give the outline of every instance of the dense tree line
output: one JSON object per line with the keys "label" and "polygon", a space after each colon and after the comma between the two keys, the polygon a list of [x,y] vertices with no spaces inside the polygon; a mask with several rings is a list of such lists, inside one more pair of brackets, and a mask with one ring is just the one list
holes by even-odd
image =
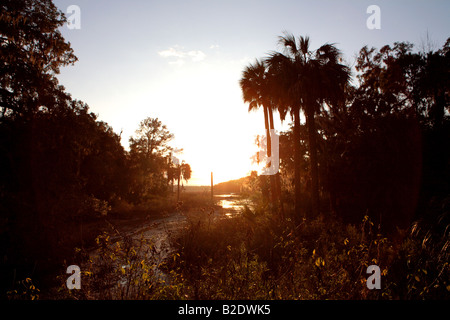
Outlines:
{"label": "dense tree line", "polygon": [[[364,47],[360,51],[353,71],[342,63],[339,49],[327,43],[315,51],[310,50],[308,37],[296,38],[289,33],[279,38],[284,51],[274,53],[246,67],[242,74],[241,85],[244,100],[250,104],[249,111],[260,106],[264,108],[266,128],[272,112],[278,112],[282,120],[289,114],[293,120],[291,130],[280,133],[280,173],[282,178],[284,205],[295,203],[295,217],[315,217],[319,214],[327,214],[351,222],[360,221],[366,214],[389,232],[407,228],[414,219],[423,218],[432,207],[442,207],[438,212],[448,217],[448,199],[450,193],[449,114],[449,87],[450,39],[438,51],[414,52],[412,43],[398,42],[379,49]],[[299,111],[305,115],[306,123],[300,123]],[[276,184],[268,188],[277,193]]]}
{"label": "dense tree line", "polygon": [[[83,223],[106,215],[112,211],[139,206],[145,208],[152,197],[166,197],[170,189],[170,182],[181,176],[177,167],[171,163],[169,142],[174,137],[159,120],[150,117],[142,121],[134,137],[130,137],[130,151],[126,151],[121,144],[121,136],[89,110],[87,104],[73,99],[58,82],[56,77],[61,67],[75,63],[77,58],[58,30],[66,21],[63,13],[57,9],[51,1],[25,0],[17,1],[2,1],[0,8],[0,203],[0,261],[2,280],[12,281],[14,272],[19,276],[21,265],[30,274],[31,268],[44,269],[50,259],[73,255],[73,246],[82,244],[85,239],[83,232]],[[183,163],[183,178],[190,179],[190,167]]]}
{"label": "dense tree line", "polygon": [[[450,288],[448,284],[449,275],[450,175],[450,112],[449,108],[450,38],[440,49],[415,51],[413,45],[407,42],[397,42],[379,49],[366,47],[361,48],[351,73],[342,64],[336,48],[325,45],[314,52],[329,52],[323,61],[309,52],[307,38],[285,35],[279,40],[287,52],[271,54],[259,63],[250,65],[243,71],[241,83],[244,101],[251,103],[250,110],[255,106],[265,107],[268,112],[278,112],[282,120],[289,113],[293,121],[289,130],[280,133],[279,146],[281,193],[281,204],[286,210],[279,212],[268,194],[278,193],[278,187],[265,176],[252,175],[253,190],[259,191],[265,205],[254,210],[281,216],[281,226],[293,223],[286,237],[282,236],[283,248],[292,245],[293,251],[268,268],[273,272],[289,265],[287,274],[291,275],[310,264],[291,258],[299,253],[323,251],[322,255],[331,254],[322,263],[335,266],[336,261],[346,261],[342,269],[348,272],[353,262],[346,260],[352,253],[344,249],[341,257],[336,249],[344,240],[344,246],[353,232],[348,233],[355,225],[360,231],[358,238],[368,240],[367,235],[382,237],[370,243],[360,244],[356,250],[370,250],[377,246],[377,253],[368,254],[372,260],[364,262],[364,256],[359,257],[356,264],[365,267],[373,263],[386,268],[382,290],[373,296],[379,299],[447,299]],[[332,279],[313,281],[306,293],[317,292],[323,298],[340,296],[336,292],[348,293],[360,285],[355,282],[345,289],[344,283],[334,283],[336,272],[330,271],[324,275],[334,274]],[[297,282],[300,293],[315,271],[309,270],[289,278],[288,286]],[[272,262],[276,246],[268,246],[259,256],[271,251],[271,256],[263,261]],[[332,61],[339,63],[323,74],[320,69]],[[307,122],[299,123],[298,111],[303,112]],[[350,297],[367,297],[367,290]],[[331,240],[335,236],[348,237],[343,240]],[[310,106],[308,94],[316,98]],[[339,226],[334,232],[328,228],[335,224]],[[310,68],[306,56],[313,57]],[[378,246],[382,243],[389,244],[383,250]],[[276,282],[280,284],[282,277],[275,275]],[[282,69],[277,67],[281,60],[285,64]],[[286,101],[283,97],[291,97],[295,102]],[[322,261],[315,260],[315,265],[321,265]],[[307,108],[313,108],[308,117]],[[331,83],[335,91],[327,87]],[[253,72],[258,65],[259,73]]]}

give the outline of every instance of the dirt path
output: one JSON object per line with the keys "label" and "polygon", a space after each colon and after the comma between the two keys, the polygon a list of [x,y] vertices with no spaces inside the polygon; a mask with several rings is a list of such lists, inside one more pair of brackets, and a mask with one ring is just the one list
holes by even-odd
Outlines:
{"label": "dirt path", "polygon": [[170,251],[169,244],[168,240],[170,235],[183,229],[187,222],[186,217],[178,213],[174,213],[165,217],[159,218],[151,221],[139,227],[130,228],[129,230],[125,230],[126,235],[138,240],[143,236],[143,239],[151,241],[155,246],[156,249],[161,252],[166,251],[166,252]]}
{"label": "dirt path", "polygon": [[153,244],[155,248],[160,254],[162,259],[166,258],[171,250],[169,241],[169,237],[175,233],[181,231],[187,224],[187,218],[183,215],[179,213],[172,213],[164,216],[156,218],[142,219],[126,223],[122,223],[115,221],[108,222],[115,232],[115,235],[111,239],[111,243],[119,241],[125,237],[130,237],[137,242],[142,240],[147,241]]}

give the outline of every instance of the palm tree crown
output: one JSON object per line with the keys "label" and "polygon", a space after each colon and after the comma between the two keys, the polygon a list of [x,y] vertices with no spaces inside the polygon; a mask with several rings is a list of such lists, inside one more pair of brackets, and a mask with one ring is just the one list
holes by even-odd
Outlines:
{"label": "palm tree crown", "polygon": [[272,52],[266,60],[272,76],[276,79],[275,83],[277,84],[278,88],[275,99],[278,105],[283,105],[286,110],[292,113],[301,110],[305,111],[309,108],[313,108],[316,113],[323,104],[333,105],[343,98],[344,88],[349,81],[350,77],[350,73],[349,68],[341,63],[341,52],[332,44],[326,44],[314,51],[310,51],[309,47],[310,43],[309,37],[299,36],[298,42],[292,34],[286,34],[280,37],[279,42],[283,47],[283,52]]}

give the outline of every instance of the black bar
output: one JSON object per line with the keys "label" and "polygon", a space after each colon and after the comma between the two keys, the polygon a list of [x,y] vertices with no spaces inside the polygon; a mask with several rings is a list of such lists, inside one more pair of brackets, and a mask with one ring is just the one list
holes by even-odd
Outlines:
{"label": "black bar", "polygon": [[335,317],[340,316],[360,318],[384,318],[394,316],[412,316],[424,311],[430,317],[442,315],[448,306],[448,300],[434,301],[345,301],[338,300],[322,301],[241,300],[223,301],[200,300],[172,301],[75,301],[0,301],[0,306],[5,316],[7,311],[11,311],[15,316],[45,314],[58,314],[62,316],[81,317],[93,314],[92,312],[99,313],[103,316],[114,315],[145,316],[146,319],[273,319],[311,319],[315,317]]}

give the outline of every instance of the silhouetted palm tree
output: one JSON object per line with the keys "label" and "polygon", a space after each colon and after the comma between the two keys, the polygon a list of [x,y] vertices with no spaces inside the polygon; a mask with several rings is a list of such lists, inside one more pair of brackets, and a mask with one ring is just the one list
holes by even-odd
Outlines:
{"label": "silhouetted palm tree", "polygon": [[[244,102],[249,103],[249,112],[258,109],[262,106],[264,113],[264,117],[267,141],[267,156],[272,157],[271,134],[270,130],[274,130],[273,117],[274,104],[272,102],[272,96],[271,91],[273,87],[270,80],[266,63],[260,60],[256,60],[255,64],[251,64],[244,69],[240,82],[240,86],[243,94],[243,98]],[[275,201],[279,198],[279,190],[277,180],[280,177],[271,176],[270,181],[271,179],[272,200]]]}
{"label": "silhouetted palm tree", "polygon": [[177,201],[179,201],[180,197],[180,181],[184,179],[186,183],[191,177],[192,171],[190,165],[184,162],[183,160],[182,163],[177,165],[176,165],[175,169],[177,182]]}
{"label": "silhouetted palm tree", "polygon": [[[271,155],[270,134],[270,130],[273,126],[272,104],[271,103],[269,93],[269,85],[267,77],[267,66],[263,61],[257,60],[254,64],[251,64],[244,69],[240,83],[244,102],[249,103],[249,112],[256,110],[262,107],[264,112],[264,118],[267,137],[267,151],[269,157]],[[269,122],[269,116],[270,118],[270,125]]]}
{"label": "silhouetted palm tree", "polygon": [[309,152],[311,169],[312,203],[312,211],[315,216],[319,212],[319,193],[318,170],[316,136],[317,132],[314,118],[315,114],[325,103],[331,106],[335,105],[344,98],[344,88],[350,80],[350,72],[348,67],[340,63],[340,52],[333,44],[326,44],[314,51],[310,51],[309,47],[310,43],[309,38],[300,36],[298,40],[291,34],[286,34],[280,37],[279,42],[283,47],[283,53],[274,52],[266,59],[272,79],[271,84],[277,87],[275,91],[272,87],[272,101],[280,107],[281,115],[289,112],[294,120],[295,160],[295,212],[300,215],[300,111],[304,111],[308,130]]}

